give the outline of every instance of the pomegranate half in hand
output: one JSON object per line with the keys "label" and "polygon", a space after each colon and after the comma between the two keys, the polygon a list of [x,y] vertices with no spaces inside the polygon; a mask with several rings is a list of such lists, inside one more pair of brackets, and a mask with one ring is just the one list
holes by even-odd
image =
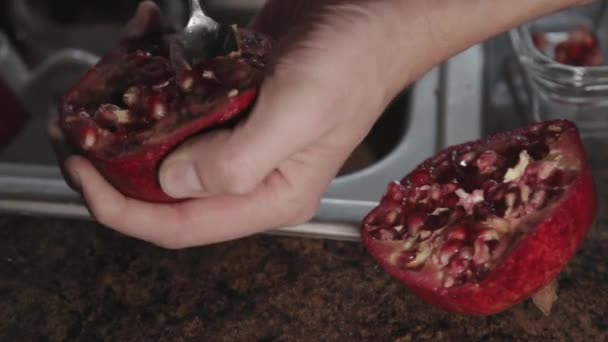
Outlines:
{"label": "pomegranate half in hand", "polygon": [[401,181],[390,184],[381,204],[365,218],[361,230],[362,239],[368,251],[387,271],[424,300],[444,310],[468,314],[485,315],[498,313],[528,298],[552,283],[573,256],[593,222],[596,211],[596,196],[593,182],[576,127],[571,122],[560,120],[536,124],[530,127],[493,135],[483,140],[451,147],[424,162]]}
{"label": "pomegranate half in hand", "polygon": [[235,48],[223,55],[207,59],[191,61],[186,58],[177,33],[157,28],[140,37],[125,39],[86,74],[67,94],[60,105],[60,125],[68,140],[87,157],[113,186],[129,197],[156,202],[170,202],[174,201],[162,191],[158,179],[157,170],[162,159],[179,144],[195,134],[230,123],[242,117],[255,100],[259,86],[263,77],[271,42],[269,38],[251,30],[234,27],[235,39]]}

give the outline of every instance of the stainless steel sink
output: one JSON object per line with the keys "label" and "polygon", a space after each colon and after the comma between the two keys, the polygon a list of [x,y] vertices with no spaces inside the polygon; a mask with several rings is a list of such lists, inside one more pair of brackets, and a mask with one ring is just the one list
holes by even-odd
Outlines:
{"label": "stainless steel sink", "polygon": [[[365,162],[345,170],[333,181],[322,200],[319,210],[312,223],[294,227],[285,227],[269,233],[277,234],[352,240],[358,239],[358,223],[366,213],[374,207],[390,181],[399,179],[419,163],[444,146],[479,138],[482,133],[482,74],[484,58],[481,46],[474,46],[432,70],[397,97],[378,122],[361,147],[372,156]],[[21,93],[34,118],[28,127],[10,147],[0,153],[0,210],[13,213],[81,218],[90,218],[78,195],[69,189],[61,177],[52,152],[47,142],[44,128],[47,118],[54,110],[54,99],[97,59],[96,55],[77,49],[68,49],[59,52],[43,62],[51,65],[31,77],[36,78]],[[209,0],[206,7],[221,20],[246,23],[263,1],[231,1]]]}

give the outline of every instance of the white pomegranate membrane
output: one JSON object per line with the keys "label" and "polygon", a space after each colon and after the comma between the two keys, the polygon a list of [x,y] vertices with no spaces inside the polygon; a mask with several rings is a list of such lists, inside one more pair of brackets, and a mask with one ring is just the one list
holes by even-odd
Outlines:
{"label": "white pomegranate membrane", "polygon": [[408,271],[417,272],[435,287],[453,288],[482,281],[501,261],[518,241],[533,229],[543,217],[542,213],[559,200],[576,179],[581,167],[577,161],[562,151],[561,141],[564,128],[556,124],[551,125],[539,124],[533,129],[494,144],[474,145],[446,151],[420,166],[401,182],[392,183],[380,206],[366,218],[363,229],[367,230],[370,237],[379,243],[383,243],[390,252],[388,259],[389,265]]}

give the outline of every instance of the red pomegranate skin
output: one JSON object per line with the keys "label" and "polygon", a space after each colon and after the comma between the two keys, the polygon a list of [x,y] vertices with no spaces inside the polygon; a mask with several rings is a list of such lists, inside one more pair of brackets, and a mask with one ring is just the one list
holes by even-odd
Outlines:
{"label": "red pomegranate skin", "polygon": [[[95,96],[113,91],[114,82],[132,77],[136,71],[124,67],[130,62],[141,68],[136,60],[141,57],[133,57],[133,49],[130,45],[142,45],[145,52],[149,40],[155,41],[153,50],[169,49],[156,46],[175,39],[173,32],[153,33],[136,41],[124,41],[102,58],[98,64],[88,71],[66,95],[60,105],[60,125],[69,142],[96,167],[99,172],[117,189],[126,196],[144,201],[164,203],[178,202],[163,191],[158,180],[158,168],[165,157],[186,139],[240,119],[245,116],[255,101],[263,75],[267,55],[272,47],[269,38],[251,30],[239,28],[239,53],[216,57],[210,61],[200,61],[181,71],[196,73],[209,69],[228,78],[242,67],[251,72],[252,76],[241,81],[237,80],[213,85],[214,89],[207,95],[189,98],[168,108],[166,117],[137,132],[124,131],[120,132],[101,131],[97,136],[96,148],[83,148],[85,136],[89,130],[97,130],[98,126],[92,118],[92,110],[87,110],[84,119],[81,114],[84,108],[91,108],[89,102],[100,104]],[[167,60],[167,65],[171,64],[169,52],[151,52],[153,59],[159,55]],[[171,82],[178,83],[179,77],[177,70],[170,70]],[[188,106],[199,109],[195,114]],[[202,80],[201,75],[197,73],[198,81]],[[120,92],[127,88],[123,83]]]}
{"label": "red pomegranate skin", "polygon": [[30,114],[24,107],[22,102],[4,82],[0,78],[0,105],[2,109],[2,113],[0,116],[2,123],[0,126],[0,149],[7,147],[18,135],[26,126],[30,118]]}
{"label": "red pomegranate skin", "polygon": [[[595,187],[577,129],[573,123],[563,120],[557,120],[545,124],[558,124],[566,128],[567,142],[561,145],[563,150],[568,150],[579,158],[581,167],[577,177],[560,199],[543,212],[543,217],[536,226],[517,241],[511,250],[502,256],[502,260],[484,279],[477,283],[468,283],[459,287],[447,288],[433,285],[417,271],[400,268],[389,262],[391,249],[386,247],[383,242],[373,238],[365,227],[373,218],[377,210],[387,203],[393,195],[389,191],[383,198],[381,204],[364,219],[361,234],[362,240],[369,254],[382,266],[385,271],[398,280],[408,289],[425,301],[440,309],[450,312],[469,315],[493,315],[508,309],[514,305],[527,299],[554,280],[574,256],[593,223],[597,209]],[[461,151],[466,148],[502,143],[530,129],[526,127],[512,131],[498,133],[481,140],[447,148],[441,152]],[[405,180],[432,163],[433,158],[429,158],[404,178]]]}

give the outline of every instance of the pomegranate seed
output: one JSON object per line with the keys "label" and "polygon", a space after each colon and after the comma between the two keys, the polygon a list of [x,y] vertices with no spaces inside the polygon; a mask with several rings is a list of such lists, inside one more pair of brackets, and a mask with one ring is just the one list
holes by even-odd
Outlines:
{"label": "pomegranate seed", "polygon": [[473,250],[469,247],[463,247],[458,255],[459,255],[459,259],[465,260],[467,261],[472,259],[473,255]]}
{"label": "pomegranate seed", "polygon": [[165,117],[167,113],[167,111],[166,107],[164,103],[160,101],[156,101],[153,105],[152,113],[152,117],[157,120],[159,120]]}
{"label": "pomegranate seed", "polygon": [[505,196],[505,203],[506,203],[508,208],[512,208],[515,204],[517,197],[517,196],[515,193],[511,192]]}
{"label": "pomegranate seed", "polygon": [[593,51],[588,53],[588,54],[583,60],[581,64],[585,66],[599,66],[603,64],[604,62],[604,58],[602,52],[598,49],[594,49]]}
{"label": "pomegranate seed", "polygon": [[420,231],[422,227],[424,224],[424,219],[422,215],[416,214],[411,216],[407,219],[408,233],[413,236],[417,235]]}
{"label": "pomegranate seed", "polygon": [[444,278],[443,283],[443,287],[445,288],[449,288],[455,285],[455,278],[449,275],[448,275]]}
{"label": "pomegranate seed", "polygon": [[488,245],[483,241],[479,239],[477,239],[474,244],[474,252],[472,260],[476,265],[480,265],[484,264],[490,260],[490,250]]}
{"label": "pomegranate seed", "polygon": [[440,188],[438,187],[433,187],[430,194],[431,199],[435,201],[439,201],[440,200],[442,196],[442,192]]}
{"label": "pomegranate seed", "polygon": [[192,72],[190,71],[184,71],[178,78],[178,84],[182,91],[187,92],[191,91],[193,87],[194,82],[194,78]]}
{"label": "pomegranate seed", "polygon": [[461,258],[454,258],[450,263],[448,270],[448,274],[454,278],[458,277],[464,273],[467,269],[469,265],[469,260]]}
{"label": "pomegranate seed", "polygon": [[438,183],[447,183],[451,181],[456,179],[456,172],[453,166],[449,161],[445,161],[435,168],[433,174]]}
{"label": "pomegranate seed", "polygon": [[429,195],[432,190],[428,185],[427,185],[417,188],[413,188],[408,192],[410,192],[410,196],[414,202],[419,201],[424,202],[422,201],[426,201]]}
{"label": "pomegranate seed", "polygon": [[391,226],[395,223],[397,219],[399,214],[399,210],[395,209],[396,210],[390,210],[385,213],[384,218],[384,224]]}
{"label": "pomegranate seed", "polygon": [[378,206],[368,214],[364,223],[369,226],[367,227],[371,230],[375,230],[378,223],[378,219],[377,219],[380,213],[383,209],[382,207]]}
{"label": "pomegranate seed", "polygon": [[482,183],[481,187],[484,191],[486,193],[492,193],[498,189],[500,185],[499,184],[496,180],[491,179]]}
{"label": "pomegranate seed", "polygon": [[431,164],[436,165],[440,164],[447,160],[449,156],[446,152],[439,154],[433,158]]}
{"label": "pomegranate seed", "polygon": [[452,231],[448,234],[448,239],[451,240],[466,240],[467,234],[467,226],[463,224],[453,227]]}
{"label": "pomegranate seed", "polygon": [[132,120],[130,112],[127,110],[119,110],[114,112],[115,117],[118,124],[125,124],[131,122]]}
{"label": "pomegranate seed", "polygon": [[484,202],[475,206],[473,214],[473,217],[478,220],[485,220],[486,218],[496,214],[496,210],[492,203],[488,202]]}
{"label": "pomegranate seed", "polygon": [[459,203],[460,199],[457,195],[453,194],[449,194],[442,199],[441,204],[442,206],[447,207],[453,207],[457,205]]}
{"label": "pomegranate seed", "polygon": [[125,92],[123,95],[123,102],[129,107],[134,107],[138,105],[140,100],[141,90],[137,87],[129,87]]}
{"label": "pomegranate seed", "polygon": [[497,186],[494,190],[494,191],[490,196],[490,200],[495,201],[501,201],[505,196],[505,192],[507,188],[507,186],[505,185],[500,185],[502,186]]}
{"label": "pomegranate seed", "polygon": [[83,150],[90,150],[96,145],[98,138],[98,131],[96,127],[90,126],[86,126],[82,127],[79,133],[80,137],[80,144]]}
{"label": "pomegranate seed", "polygon": [[115,123],[115,118],[114,111],[120,110],[120,108],[114,105],[108,104],[102,104],[96,111],[94,115],[94,119],[98,124],[102,125],[106,125]]}
{"label": "pomegranate seed", "polygon": [[202,74],[202,77],[206,79],[215,79],[216,77],[213,71],[209,70],[204,70]]}
{"label": "pomegranate seed", "polygon": [[470,163],[474,161],[474,160],[477,156],[477,152],[471,151],[472,152],[468,152],[461,155],[458,160],[458,165],[463,167],[467,167]]}
{"label": "pomegranate seed", "polygon": [[458,185],[453,183],[442,184],[441,189],[443,194],[449,194],[454,192],[458,189]]}
{"label": "pomegranate seed", "polygon": [[482,153],[477,160],[476,163],[477,168],[479,169],[481,174],[488,174],[493,172],[497,170],[498,155],[495,151],[489,150]]}
{"label": "pomegranate seed", "polygon": [[424,169],[422,169],[417,171],[409,177],[409,179],[415,186],[419,186],[428,185],[432,183],[432,179],[428,171]]}
{"label": "pomegranate seed", "polygon": [[77,118],[80,119],[86,119],[90,118],[90,114],[86,111],[84,110],[80,110],[77,114]]}
{"label": "pomegranate seed", "polygon": [[452,210],[452,211],[450,215],[449,222],[455,222],[459,220],[466,215],[466,213],[463,207],[459,206]]}
{"label": "pomegranate seed", "polygon": [[570,64],[571,60],[569,54],[568,47],[566,42],[562,42],[556,46],[554,54],[554,59],[558,62],[564,64]]}
{"label": "pomegranate seed", "polygon": [[540,50],[544,50],[547,46],[548,42],[544,33],[541,33],[537,32],[532,35],[532,37],[533,43],[536,48]]}
{"label": "pomegranate seed", "polygon": [[571,43],[575,43],[580,46],[589,47],[593,47],[595,44],[594,40],[593,35],[587,27],[583,26],[579,26],[574,30],[570,34],[569,40]]}
{"label": "pomegranate seed", "polygon": [[153,117],[158,120],[162,119],[166,114],[166,107],[161,103],[156,103],[153,110]]}
{"label": "pomegranate seed", "polygon": [[399,202],[398,203],[402,201],[404,197],[403,193],[405,189],[404,188],[400,183],[396,182],[391,182],[388,187],[386,196],[391,199],[395,202]]}
{"label": "pomegranate seed", "polygon": [[392,230],[386,229],[380,229],[378,232],[380,240],[384,240],[385,241],[389,240],[393,240],[395,236],[395,234]]}

